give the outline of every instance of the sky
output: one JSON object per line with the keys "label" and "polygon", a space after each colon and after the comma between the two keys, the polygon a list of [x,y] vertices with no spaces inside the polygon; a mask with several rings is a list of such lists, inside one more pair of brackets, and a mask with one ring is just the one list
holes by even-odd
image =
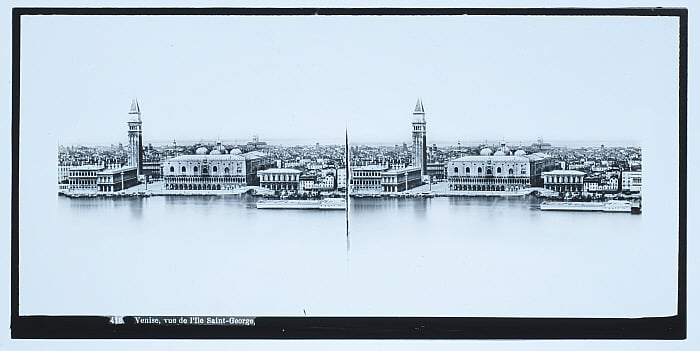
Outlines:
{"label": "sky", "polygon": [[562,141],[592,141],[593,146],[610,140],[636,143],[658,135],[659,128],[673,128],[658,122],[678,118],[678,23],[677,18],[649,17],[476,16],[208,16],[28,16],[22,19],[21,68],[21,122],[24,130],[53,144],[109,144],[127,141],[126,123],[132,98],[138,98],[142,110],[144,142],[202,141],[246,142],[256,135],[268,142],[342,143],[346,127],[352,142],[390,144],[410,142],[412,113],[418,97],[425,105],[429,144],[476,144],[488,140],[527,144],[541,137],[556,144]]}

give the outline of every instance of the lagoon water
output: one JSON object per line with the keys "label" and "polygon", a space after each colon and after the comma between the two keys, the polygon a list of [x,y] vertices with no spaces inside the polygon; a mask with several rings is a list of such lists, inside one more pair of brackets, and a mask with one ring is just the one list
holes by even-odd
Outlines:
{"label": "lagoon water", "polygon": [[537,210],[538,199],[531,197],[502,198],[352,199],[349,208],[349,236],[343,211],[298,210],[256,210],[255,198],[246,196],[176,196],[164,197],[107,199],[72,199],[59,197],[47,206],[44,216],[20,217],[20,314],[167,315],[336,316],[535,316],[610,317],[662,316],[676,314],[678,233],[653,230],[647,214],[548,212]]}

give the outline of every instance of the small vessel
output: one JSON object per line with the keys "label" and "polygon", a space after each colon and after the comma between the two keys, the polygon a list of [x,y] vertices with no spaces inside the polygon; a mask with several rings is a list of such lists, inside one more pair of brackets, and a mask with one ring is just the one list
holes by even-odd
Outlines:
{"label": "small vessel", "polygon": [[308,209],[331,210],[345,210],[346,206],[346,202],[345,199],[339,198],[329,198],[321,200],[261,200],[256,203],[256,209]]}
{"label": "small vessel", "polygon": [[631,213],[632,209],[632,204],[630,201],[620,200],[610,200],[605,203],[605,205],[603,209],[604,212],[622,212]]}
{"label": "small vessel", "polygon": [[619,200],[611,200],[604,202],[555,202],[545,201],[540,204],[540,209],[543,210],[568,211],[591,211],[614,212],[620,212],[631,213],[633,208],[631,201]]}
{"label": "small vessel", "polygon": [[346,208],[346,199],[342,198],[328,198],[321,201],[319,205],[319,209],[324,210],[345,210]]}

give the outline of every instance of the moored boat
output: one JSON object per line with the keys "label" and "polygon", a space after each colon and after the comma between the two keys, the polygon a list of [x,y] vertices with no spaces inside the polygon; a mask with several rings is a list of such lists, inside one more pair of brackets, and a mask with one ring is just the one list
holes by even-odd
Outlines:
{"label": "moored boat", "polygon": [[617,200],[611,200],[604,202],[561,202],[545,201],[540,204],[540,210],[561,211],[591,211],[614,212],[620,212],[631,213],[633,208],[631,201]]}
{"label": "moored boat", "polygon": [[333,210],[344,210],[346,207],[346,203],[345,199],[327,198],[329,199],[317,200],[261,200],[256,203],[256,208],[261,209],[310,209]]}

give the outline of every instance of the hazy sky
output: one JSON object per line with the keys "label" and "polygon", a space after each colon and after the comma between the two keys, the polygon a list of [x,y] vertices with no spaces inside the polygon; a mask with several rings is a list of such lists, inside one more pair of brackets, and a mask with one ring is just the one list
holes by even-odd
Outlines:
{"label": "hazy sky", "polygon": [[305,16],[301,17],[189,16],[27,16],[22,19],[21,68],[21,128],[38,129],[39,134],[60,143],[125,143],[127,114],[133,96],[138,98],[143,112],[144,141],[199,140],[247,141],[256,133],[263,140],[307,140],[311,142],[342,142],[346,125],[354,142],[410,143],[412,113],[417,97],[422,97],[427,114],[428,142],[437,144],[504,139],[512,143],[543,137],[547,140],[641,140],[654,136],[662,121],[678,119],[678,18],[653,17],[455,16]]}

